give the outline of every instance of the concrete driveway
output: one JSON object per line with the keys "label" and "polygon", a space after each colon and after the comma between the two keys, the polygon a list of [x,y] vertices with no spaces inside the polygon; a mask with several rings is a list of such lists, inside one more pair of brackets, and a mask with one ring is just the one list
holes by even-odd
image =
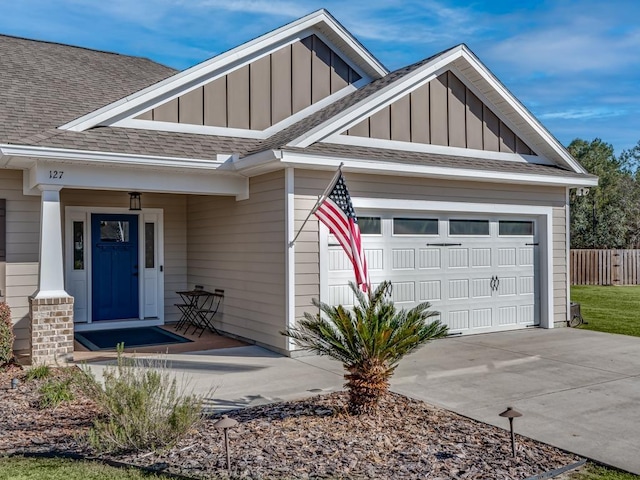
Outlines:
{"label": "concrete driveway", "polygon": [[[497,414],[510,405],[524,414],[515,424],[516,431],[530,437],[635,473],[640,472],[640,338],[569,329],[532,330],[449,338],[436,341],[408,357],[401,363],[392,381],[394,391],[452,410],[466,416],[505,428],[509,424]],[[312,356],[293,359],[280,356],[253,346],[169,356],[174,372],[185,375],[197,390],[204,392],[215,389],[208,397],[217,411],[273,401],[292,399],[342,388],[342,366],[330,359]],[[97,374],[102,365],[92,364]]]}

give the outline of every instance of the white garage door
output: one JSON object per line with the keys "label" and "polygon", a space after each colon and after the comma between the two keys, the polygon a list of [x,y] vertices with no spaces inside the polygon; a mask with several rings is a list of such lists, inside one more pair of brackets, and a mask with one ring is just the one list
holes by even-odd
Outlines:
{"label": "white garage door", "polygon": [[[399,307],[410,308],[424,301],[430,302],[433,309],[439,311],[443,322],[448,325],[451,333],[478,333],[518,328],[539,323],[538,237],[535,218],[496,217],[450,214],[417,216],[413,213],[363,217],[359,218],[371,281],[374,286],[384,280],[393,282],[393,299]],[[353,280],[353,271],[344,252],[330,235],[328,258],[328,303],[349,305],[353,303],[353,297],[347,283]]]}

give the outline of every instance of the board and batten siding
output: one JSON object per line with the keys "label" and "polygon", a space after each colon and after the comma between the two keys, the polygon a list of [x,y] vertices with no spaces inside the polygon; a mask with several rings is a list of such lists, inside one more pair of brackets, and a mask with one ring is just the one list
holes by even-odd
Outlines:
{"label": "board and batten siding", "polygon": [[278,333],[286,328],[286,309],[285,259],[286,251],[285,222],[285,181],[284,172],[280,171],[250,178],[250,199],[238,201],[233,197],[193,196],[188,197],[188,286],[203,285],[207,290],[222,289],[225,296],[221,314],[216,315],[214,323],[221,330],[253,341],[285,353],[287,346],[286,338]]}
{"label": "board and batten siding", "polygon": [[[346,173],[345,177],[351,197],[380,198],[498,204],[515,204],[553,207],[553,255],[554,323],[566,323],[566,300],[567,296],[566,261],[565,188],[499,184],[479,182],[450,181],[392,176],[368,175]],[[311,300],[320,296],[319,233],[319,222],[312,215],[295,246],[296,292],[296,318],[300,319],[305,311],[315,311]],[[295,218],[297,231],[316,200],[331,180],[332,172],[320,172],[295,170]]]}
{"label": "board and batten siding", "polygon": [[[176,292],[187,289],[187,196],[183,195],[152,193],[143,193],[142,198],[142,208],[158,208],[163,210],[164,236],[164,296],[165,324],[179,321],[180,313],[175,305],[180,299]],[[61,201],[64,207],[70,206],[93,207],[113,207],[121,208],[129,204],[129,196],[127,192],[98,191],[63,189],[61,193]]]}
{"label": "board and batten siding", "polygon": [[529,146],[495,115],[456,75],[449,71],[440,75],[433,80],[402,97],[347,130],[344,135],[427,144],[500,152],[534,155]]}
{"label": "board and batten siding", "polygon": [[361,78],[339,55],[314,34],[301,40],[286,46],[150,110],[138,116],[136,119],[209,126],[259,130],[263,130],[281,121],[357,81]]}
{"label": "board and batten siding", "polygon": [[23,196],[23,172],[19,170],[0,170],[0,187],[1,195],[6,201],[6,247],[5,300],[11,309],[12,317],[16,339],[14,346],[15,350],[26,350],[30,348],[30,330],[29,297],[37,291],[39,280],[39,237],[41,201],[39,196]]}

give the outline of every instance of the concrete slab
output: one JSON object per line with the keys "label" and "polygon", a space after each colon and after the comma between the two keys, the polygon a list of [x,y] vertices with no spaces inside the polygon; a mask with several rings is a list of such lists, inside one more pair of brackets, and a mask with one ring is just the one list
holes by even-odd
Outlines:
{"label": "concrete slab", "polygon": [[[640,338],[569,329],[531,330],[449,338],[435,341],[404,359],[392,380],[392,390],[506,429],[509,424],[497,414],[509,405],[524,413],[523,417],[516,420],[516,431],[527,436],[632,472],[640,474],[640,372]],[[167,356],[174,374],[190,381],[197,391],[206,393],[209,406],[218,411],[282,400],[288,400],[341,389],[344,382],[341,364],[330,359],[313,356],[292,359],[280,356],[259,347],[251,346]],[[106,362],[90,364],[99,377]]]}

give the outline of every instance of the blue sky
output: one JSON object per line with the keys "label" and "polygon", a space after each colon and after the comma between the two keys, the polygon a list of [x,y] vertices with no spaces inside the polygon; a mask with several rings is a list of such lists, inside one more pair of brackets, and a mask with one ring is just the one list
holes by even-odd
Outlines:
{"label": "blue sky", "polygon": [[553,1],[505,0],[469,1],[445,0],[347,0],[105,0],[3,0],[0,33],[59,42],[146,57],[179,69],[190,66],[320,8],[326,8],[388,68],[394,69],[426,57],[460,43],[466,43],[508,88],[565,145],[577,137],[589,140],[598,137],[613,144],[617,153],[636,145],[640,137],[640,3],[635,0],[557,0]]}

